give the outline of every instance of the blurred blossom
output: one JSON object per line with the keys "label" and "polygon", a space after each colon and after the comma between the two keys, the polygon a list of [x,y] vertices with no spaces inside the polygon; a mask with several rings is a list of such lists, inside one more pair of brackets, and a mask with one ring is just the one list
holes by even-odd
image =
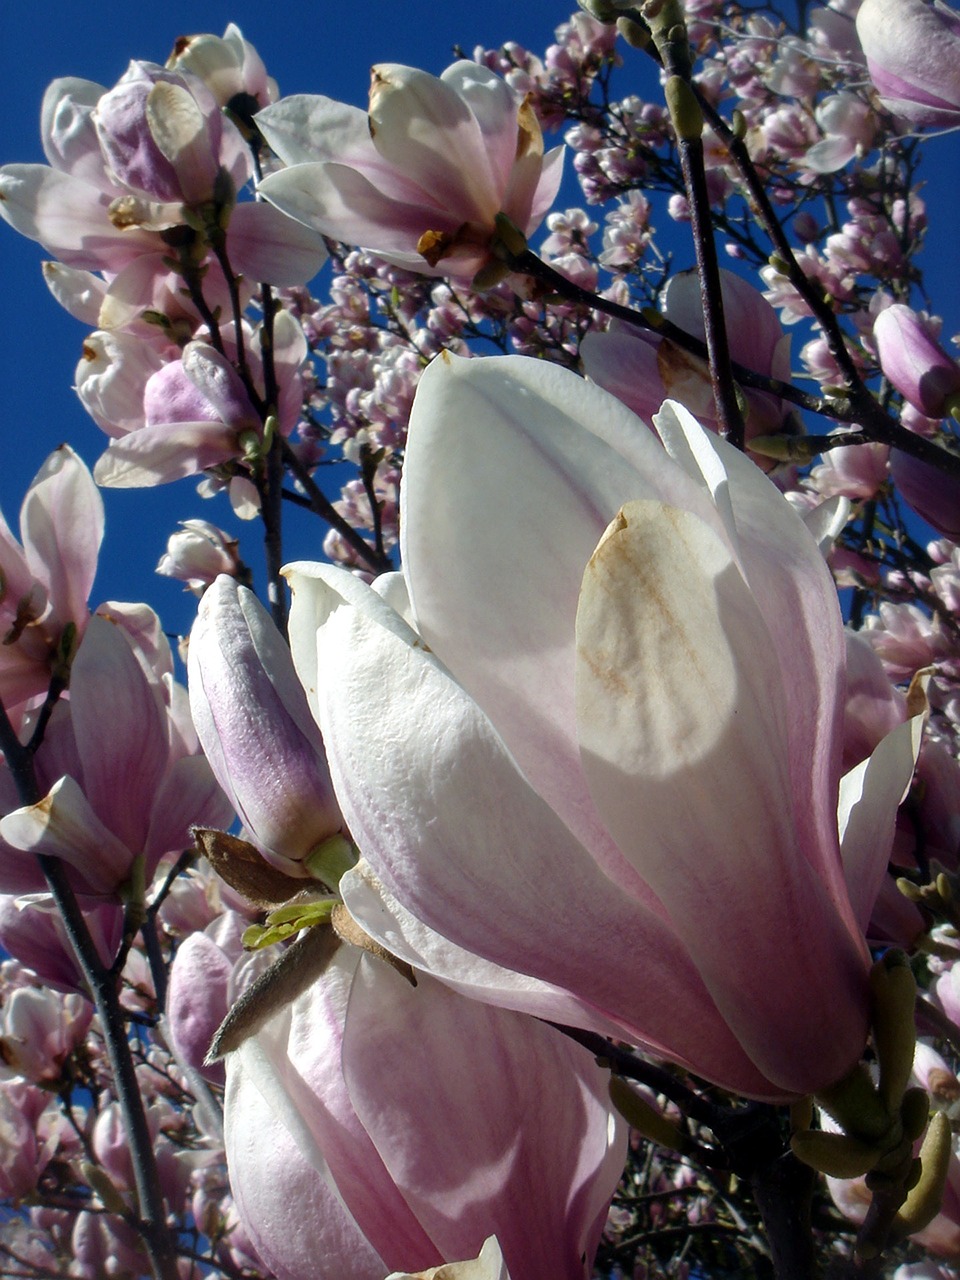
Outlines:
{"label": "blurred blossom", "polygon": [[199,597],[220,573],[239,578],[245,571],[238,557],[238,541],[210,522],[198,519],[180,521],[180,529],[168,538],[167,549],[157,566],[156,573],[183,581],[188,589]]}
{"label": "blurred blossom", "polygon": [[864,0],[857,15],[857,30],[865,55],[870,76],[885,108],[915,125],[945,127],[960,124],[960,14],[940,0]]}

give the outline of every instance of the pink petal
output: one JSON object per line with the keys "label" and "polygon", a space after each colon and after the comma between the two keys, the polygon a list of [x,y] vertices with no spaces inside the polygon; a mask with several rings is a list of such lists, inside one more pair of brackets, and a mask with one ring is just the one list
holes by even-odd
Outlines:
{"label": "pink petal", "polygon": [[97,615],[91,617],[71,672],[70,701],[74,733],[84,772],[84,792],[97,815],[131,851],[142,852],[145,846],[150,813],[167,765],[167,729],[158,687],[149,683],[127,639],[117,625]]}
{"label": "pink petal", "polygon": [[17,809],[0,820],[0,835],[10,845],[25,852],[42,854],[62,859],[78,871],[82,879],[82,892],[104,895],[114,894],[129,876],[134,854],[99,820],[74,778],[64,777],[56,783],[45,798],[36,805]]}
{"label": "pink petal", "polygon": [[148,426],[112,441],[93,469],[96,483],[106,487],[129,488],[156,485],[189,476],[237,456],[239,449],[235,431],[219,421],[207,422],[165,423]]}
{"label": "pink petal", "polygon": [[87,602],[95,576],[104,527],[103,503],[88,469],[69,446],[62,445],[50,455],[31,484],[21,510],[21,532],[26,560],[36,578],[46,586],[56,617],[62,622],[73,621],[82,626],[88,612]]}
{"label": "pink petal", "polygon": [[[577,707],[583,765],[593,796],[613,838],[662,901],[684,945],[728,1024],[765,1077],[789,1092],[806,1093],[842,1077],[857,1060],[866,1040],[865,949],[831,902],[828,889],[800,854],[788,754],[787,706],[771,638],[748,587],[718,536],[690,514],[649,501],[628,504],[600,543],[585,573],[577,619]],[[709,929],[702,922],[705,902],[718,903],[719,917]]]}
{"label": "pink petal", "polygon": [[388,966],[364,956],[354,980],[344,1032],[343,1070],[354,1107],[408,1203],[446,1259],[474,1255],[488,1234],[495,1232],[511,1273],[533,1280],[583,1280],[583,1254],[592,1257],[608,1204],[621,1174],[625,1148],[625,1125],[613,1125],[605,1075],[589,1053],[538,1021],[461,998],[424,976],[415,988]]}

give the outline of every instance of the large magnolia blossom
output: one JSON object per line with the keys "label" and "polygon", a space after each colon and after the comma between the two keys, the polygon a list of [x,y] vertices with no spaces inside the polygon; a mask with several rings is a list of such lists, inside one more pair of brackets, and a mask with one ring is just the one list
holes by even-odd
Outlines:
{"label": "large magnolia blossom", "polygon": [[[618,1025],[623,1035],[737,1092],[768,1099],[805,1094],[840,1079],[860,1057],[867,1035],[867,951],[862,934],[884,873],[897,806],[912,773],[917,725],[902,726],[840,784],[845,645],[836,592],[811,530],[752,463],[669,403],[656,418],[662,444],[620,402],[557,366],[512,357],[479,361],[438,360],[420,383],[411,423],[403,492],[403,577],[374,592],[338,570],[294,565],[291,639],[296,663],[324,735],[341,809],[367,863],[340,881],[349,910],[386,946],[429,968],[417,945],[433,929],[467,952],[568,990],[580,1000],[580,1025]],[[813,521],[829,534],[830,506]]]}
{"label": "large magnolia blossom", "polygon": [[320,96],[294,95],[257,113],[257,125],[287,168],[262,180],[258,192],[283,212],[326,235],[367,248],[412,271],[470,278],[489,261],[495,216],[503,212],[523,233],[532,234],[552,204],[561,178],[562,147],[544,155],[542,133],[533,109],[490,70],[469,61],[458,61],[438,78],[406,66],[383,64],[373,67],[369,113]]}
{"label": "large magnolia blossom", "polygon": [[[624,1159],[626,1131],[608,1101],[608,1075],[581,1046],[534,1019],[459,996],[421,973],[415,986],[381,961],[345,945],[315,984],[228,1057],[224,1128],[231,1187],[240,1219],[276,1280],[381,1280],[388,1270],[418,1271],[475,1256],[489,1234],[495,1233],[510,1273],[528,1280],[581,1280],[588,1275]],[[467,1277],[502,1280],[496,1247],[488,1245]]]}

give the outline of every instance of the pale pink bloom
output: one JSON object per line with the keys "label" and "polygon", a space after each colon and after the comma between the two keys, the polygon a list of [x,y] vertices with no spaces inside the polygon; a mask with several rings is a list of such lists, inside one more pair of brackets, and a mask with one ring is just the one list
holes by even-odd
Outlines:
{"label": "pale pink bloom", "polygon": [[896,682],[910,680],[917,671],[936,662],[951,652],[951,642],[939,621],[914,604],[882,601],[876,614],[868,615],[861,633],[879,655],[890,678]]}
{"label": "pale pink bloom", "polygon": [[192,519],[180,522],[180,529],[168,538],[167,549],[157,566],[156,573],[183,581],[188,589],[199,597],[220,573],[234,576],[239,572],[238,541],[219,528],[206,520]]}
{"label": "pale pink bloom", "polygon": [[[227,209],[253,172],[250,154],[236,126],[224,116],[201,80],[136,61],[112,91],[87,80],[68,78],[53,81],[45,94],[41,116],[41,137],[49,165],[13,164],[0,167],[0,215],[22,234],[37,241],[69,268],[105,274],[108,287],[102,306],[114,290],[135,315],[154,302],[154,275],[169,275],[162,257],[170,252],[170,238],[199,235],[185,224],[188,207],[216,198]],[[325,254],[320,238],[261,203],[250,202],[233,208],[227,230],[227,250],[233,270],[251,278],[292,285],[306,282],[322,264]],[[65,286],[68,309],[75,310],[77,277]],[[152,257],[149,270],[136,263],[145,255]]]}
{"label": "pale pink bloom", "polygon": [[[94,477],[101,486],[122,488],[146,486],[170,482],[242,456],[249,447],[259,447],[263,437],[263,421],[233,363],[204,341],[189,342],[178,359],[165,363],[148,377],[142,387],[142,416],[139,422],[132,417],[125,432],[115,420],[112,441],[95,466]],[[288,436],[298,420],[302,403],[302,382],[300,370],[308,350],[301,326],[288,312],[282,311],[275,317],[273,355],[278,385],[277,421],[280,434]],[[251,335],[244,334],[251,375],[262,395],[264,389],[259,330]],[[127,346],[122,347],[120,378]]]}
{"label": "pale pink bloom", "polygon": [[773,1098],[814,1091],[848,1072],[866,1043],[868,954],[862,936],[885,871],[896,807],[911,777],[917,725],[897,730],[840,789],[844,640],[835,589],[813,537],[755,465],[669,404],[656,420],[667,449],[612,397],[557,366],[515,358],[461,361],[437,360],[421,380],[411,424],[404,478],[403,563],[419,637],[378,595],[337,570],[295,565],[291,638],[296,664],[323,731],[335,785],[352,836],[385,888],[373,907],[357,870],[341,879],[341,893],[366,929],[394,947],[405,926],[393,902],[464,949],[572,992],[632,1040],[740,1093]]}
{"label": "pale pink bloom", "polygon": [[887,109],[915,125],[951,126],[960,123],[960,14],[939,0],[864,0],[857,15],[857,29],[873,84]]}
{"label": "pale pink bloom", "polygon": [[0,652],[0,696],[9,714],[28,699],[47,692],[65,625],[75,625],[78,637],[83,635],[89,615],[87,600],[94,581],[104,524],[103,502],[85,465],[68,445],[62,445],[49,456],[28,489],[20,510],[21,547],[0,514],[0,630],[3,642]]}
{"label": "pale pink bloom", "polygon": [[283,1280],[381,1280],[390,1269],[421,1270],[475,1255],[487,1237],[495,1233],[511,1273],[529,1280],[581,1280],[598,1244],[609,1201],[621,1171],[626,1135],[608,1103],[606,1074],[582,1048],[538,1021],[460,997],[421,973],[415,987],[391,968],[351,948],[341,948],[321,979],[228,1058],[224,1124],[231,1185],[238,1212],[261,1258]]}
{"label": "pale pink bloom", "polygon": [[67,1123],[59,1116],[56,1102],[46,1090],[22,1080],[0,1080],[0,1197],[17,1201],[35,1190],[40,1176],[60,1146],[61,1128]]}
{"label": "pale pink bloom", "polygon": [[825,97],[815,108],[815,118],[825,137],[810,148],[800,162],[803,167],[818,173],[835,173],[858,154],[862,154],[870,149],[877,131],[876,115],[859,96],[847,90]]}
{"label": "pale pink bloom", "polygon": [[7,1071],[25,1078],[36,1084],[56,1082],[60,1079],[65,1059],[82,1043],[90,1024],[93,1012],[92,1005],[78,993],[63,995],[43,988],[28,986],[9,992],[0,1012],[0,1060]]}
{"label": "pale pink bloom", "polygon": [[950,411],[950,403],[960,391],[960,366],[942,350],[931,334],[929,328],[913,309],[902,304],[893,304],[880,312],[874,324],[873,336],[883,374],[919,412],[929,418],[940,418]]}
{"label": "pale pink bloom", "polygon": [[253,97],[260,108],[276,100],[278,93],[276,82],[266,74],[265,66],[253,45],[245,39],[236,24],[229,23],[222,38],[209,34],[179,37],[166,64],[169,69],[188,73],[202,81],[221,107],[227,107],[235,96],[243,94]]}
{"label": "pale pink bloom", "polygon": [[293,96],[259,113],[256,123],[287,168],[262,180],[258,191],[284,212],[327,236],[372,250],[396,264],[416,272],[470,279],[489,262],[496,215],[502,212],[527,236],[539,225],[555,197],[561,177],[562,147],[544,155],[542,135],[534,110],[491,71],[474,63],[460,60],[437,78],[409,67],[383,63],[373,68],[369,113],[322,97]]}
{"label": "pale pink bloom", "polygon": [[876,495],[888,479],[888,462],[890,451],[888,446],[872,443],[831,449],[822,456],[822,461],[813,468],[810,474],[810,484],[824,497],[840,495],[856,500],[870,499]]}
{"label": "pale pink bloom", "polygon": [[34,852],[63,858],[75,888],[80,894],[113,898],[130,877],[135,857],[142,857],[148,884],[162,856],[192,847],[192,824],[219,826],[230,820],[230,810],[183,716],[181,690],[156,675],[150,656],[119,623],[97,615],[90,620],[72,667],[69,697],[56,706],[35,759],[39,783],[47,792],[38,804],[18,807],[16,789],[6,768],[0,774],[0,870],[0,886],[6,892],[28,892],[44,885]]}
{"label": "pale pink bloom", "polygon": [[189,644],[189,687],[193,721],[211,767],[234,806],[248,834],[272,864],[292,877],[311,878],[306,863],[318,846],[341,830],[343,822],[327,767],[324,746],[284,640],[254,594],[224,574],[204,594]]}
{"label": "pale pink bloom", "polygon": [[[594,381],[612,393],[649,424],[666,398],[675,398],[685,405],[704,425],[716,430],[716,412],[707,363],[650,333],[621,326],[602,332],[590,331],[581,342],[580,353],[585,372]],[[759,374],[784,379],[790,378],[789,337],[784,334],[775,311],[763,295],[734,273],[721,271],[724,312],[733,358]],[[704,322],[697,272],[689,271],[672,276],[663,293],[663,310],[666,318],[691,335],[704,340]],[[747,439],[782,431],[788,412],[783,402],[769,393],[747,388]]]}

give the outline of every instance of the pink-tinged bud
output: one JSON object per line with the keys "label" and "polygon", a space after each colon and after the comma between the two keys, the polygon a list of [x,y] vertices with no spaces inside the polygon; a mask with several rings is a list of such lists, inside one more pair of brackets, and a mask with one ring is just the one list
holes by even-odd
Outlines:
{"label": "pink-tinged bud", "polygon": [[561,176],[562,147],[544,155],[540,125],[530,104],[487,68],[460,60],[437,78],[409,67],[386,63],[373,67],[369,114],[322,97],[296,96],[261,111],[256,121],[273,149],[289,167],[262,180],[259,191],[287,215],[334,238],[371,249],[393,263],[416,272],[470,279],[491,262],[497,215],[504,214],[521,238],[534,232],[554,200]]}
{"label": "pink-tinged bud", "polygon": [[916,125],[931,125],[943,128],[960,123],[960,15],[939,0],[864,0],[856,19],[857,29],[873,84],[887,109]]}
{"label": "pink-tinged bud", "polygon": [[304,862],[321,843],[340,831],[343,821],[331,783],[322,739],[311,714],[287,647],[255,595],[223,575],[204,594],[189,645],[189,683],[191,707],[198,736],[218,780],[232,800],[249,834],[273,864],[291,876],[309,877]]}
{"label": "pink-tinged bud", "polygon": [[905,305],[895,304],[880,312],[874,326],[874,339],[883,374],[905,397],[915,409],[929,418],[941,418],[951,411],[950,401],[960,393],[960,366],[941,349],[916,313]]}
{"label": "pink-tinged bud", "polygon": [[237,552],[238,542],[216,526],[204,520],[192,519],[181,522],[181,530],[168,538],[167,550],[157,566],[156,573],[183,581],[188,589],[198,596],[221,574],[237,576],[241,569]]}
{"label": "pink-tinged bud", "polygon": [[278,93],[276,82],[267,75],[263,62],[253,45],[245,39],[237,26],[231,22],[227,27],[222,38],[209,34],[180,36],[166,64],[168,69],[191,74],[202,81],[221,107],[229,106],[230,100],[240,94],[250,95],[261,109],[276,100]]}
{"label": "pink-tinged bud", "polygon": [[960,478],[899,450],[892,450],[890,457],[891,474],[901,496],[914,510],[936,530],[953,541],[960,541]]}

